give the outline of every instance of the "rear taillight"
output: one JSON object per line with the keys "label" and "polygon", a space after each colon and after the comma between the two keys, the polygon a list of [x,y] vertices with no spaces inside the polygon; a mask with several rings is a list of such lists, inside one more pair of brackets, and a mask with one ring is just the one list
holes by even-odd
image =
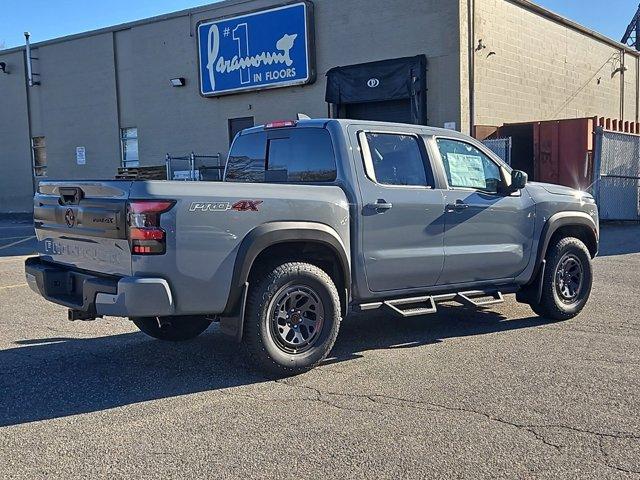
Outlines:
{"label": "rear taillight", "polygon": [[161,227],[160,219],[162,214],[171,209],[176,201],[162,200],[157,201],[137,200],[128,202],[127,220],[128,236],[132,254],[139,255],[160,255],[166,253],[166,233]]}

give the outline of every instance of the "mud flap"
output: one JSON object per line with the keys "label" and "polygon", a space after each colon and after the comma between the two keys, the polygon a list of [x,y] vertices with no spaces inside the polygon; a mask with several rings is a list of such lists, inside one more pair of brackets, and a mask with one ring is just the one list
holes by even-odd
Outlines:
{"label": "mud flap", "polygon": [[524,287],[516,293],[516,299],[519,303],[530,304],[536,304],[540,303],[542,293],[542,289],[546,267],[546,259],[543,259],[537,276],[534,281]]}
{"label": "mud flap", "polygon": [[242,341],[244,326],[244,321],[246,304],[249,287],[249,283],[247,281],[243,286],[240,298],[240,303],[237,309],[237,315],[225,317],[223,316],[220,317],[220,328],[222,333],[232,337],[239,343]]}

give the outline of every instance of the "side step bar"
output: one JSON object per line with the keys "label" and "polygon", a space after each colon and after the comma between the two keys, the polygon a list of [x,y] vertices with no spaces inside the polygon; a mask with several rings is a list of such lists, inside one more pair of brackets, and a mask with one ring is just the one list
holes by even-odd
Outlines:
{"label": "side step bar", "polygon": [[459,292],[455,300],[464,305],[476,307],[480,307],[493,305],[503,303],[504,299],[502,293],[498,291],[485,293],[486,292]]}
{"label": "side step bar", "polygon": [[420,297],[392,300],[386,301],[382,303],[383,308],[393,314],[402,317],[410,317],[434,313],[437,311],[436,303],[432,296],[427,296],[425,297]]}
{"label": "side step bar", "polygon": [[405,318],[429,314],[437,312],[437,303],[454,301],[464,306],[482,307],[499,304],[504,302],[504,298],[502,292],[494,290],[487,291],[477,290],[473,291],[460,292],[427,296],[394,299],[378,302],[368,303],[359,305],[360,311],[367,311],[371,310],[382,309],[398,317]]}

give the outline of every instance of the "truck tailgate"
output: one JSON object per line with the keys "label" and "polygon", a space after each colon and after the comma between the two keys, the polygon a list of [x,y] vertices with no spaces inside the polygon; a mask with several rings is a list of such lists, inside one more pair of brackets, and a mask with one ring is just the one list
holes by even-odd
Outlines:
{"label": "truck tailgate", "polygon": [[132,181],[88,181],[66,182],[45,181],[40,183],[34,202],[34,224],[40,253],[43,260],[56,262],[79,269],[115,275],[131,275],[131,256],[126,227],[127,203]]}

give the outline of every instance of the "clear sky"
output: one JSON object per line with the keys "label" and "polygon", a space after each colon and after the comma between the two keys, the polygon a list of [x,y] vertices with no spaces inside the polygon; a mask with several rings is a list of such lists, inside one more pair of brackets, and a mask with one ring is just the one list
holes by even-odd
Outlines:
{"label": "clear sky", "polygon": [[[6,48],[22,45],[24,41],[23,32],[30,31],[34,42],[95,29],[214,2],[210,0],[34,0],[0,0],[0,43]],[[541,5],[619,41],[637,8],[640,0],[535,0]]]}

